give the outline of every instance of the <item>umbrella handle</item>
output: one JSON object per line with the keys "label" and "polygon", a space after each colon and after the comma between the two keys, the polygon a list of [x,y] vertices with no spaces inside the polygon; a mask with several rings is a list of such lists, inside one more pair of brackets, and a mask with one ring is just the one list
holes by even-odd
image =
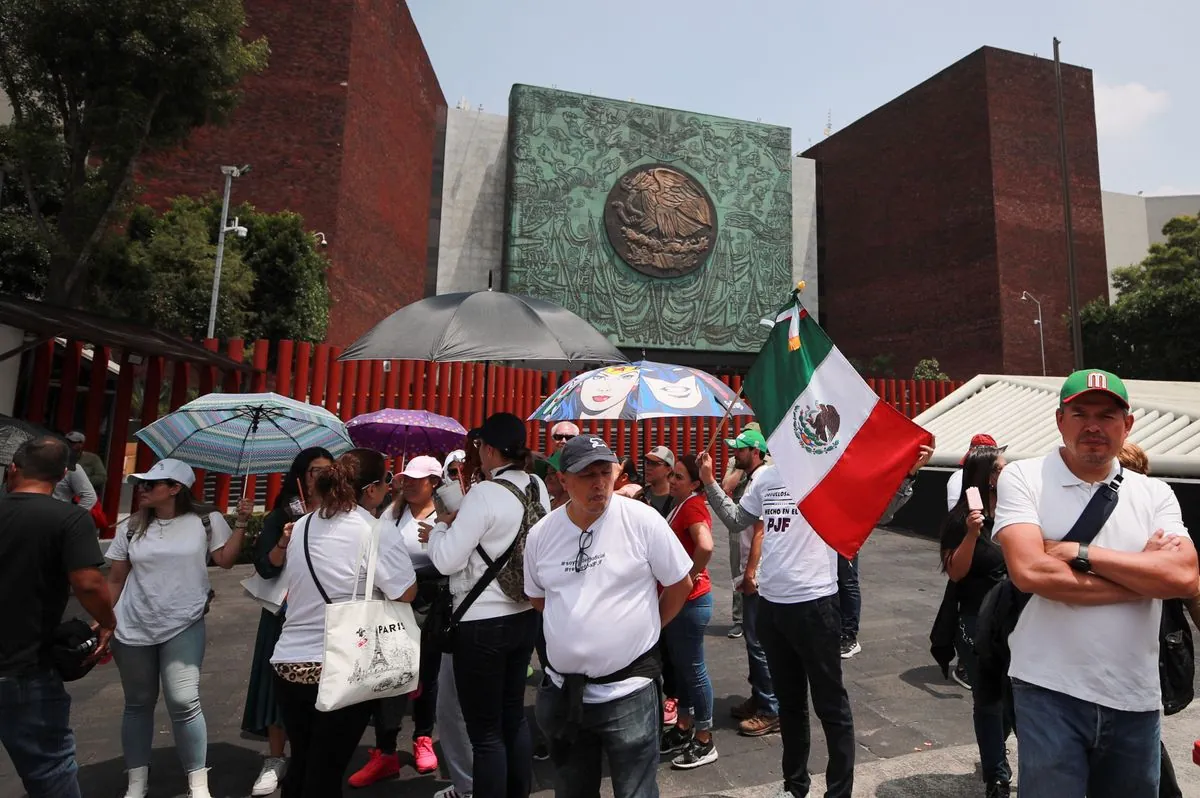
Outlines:
{"label": "umbrella handle", "polygon": [[743,387],[740,387],[734,399],[729,404],[724,415],[719,423],[715,434],[705,447],[701,447],[703,452],[711,456],[715,443],[720,437],[725,424],[730,420],[734,406],[743,398]]}

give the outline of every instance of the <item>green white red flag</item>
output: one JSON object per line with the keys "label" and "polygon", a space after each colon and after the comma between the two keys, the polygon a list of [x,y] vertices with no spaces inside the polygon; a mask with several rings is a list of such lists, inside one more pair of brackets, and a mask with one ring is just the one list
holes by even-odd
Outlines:
{"label": "green white red flag", "polygon": [[841,555],[851,559],[863,545],[918,456],[920,445],[932,443],[932,435],[880,400],[803,307],[797,293],[771,320],[772,331],[744,381],[744,389],[780,474],[802,514],[816,533]]}

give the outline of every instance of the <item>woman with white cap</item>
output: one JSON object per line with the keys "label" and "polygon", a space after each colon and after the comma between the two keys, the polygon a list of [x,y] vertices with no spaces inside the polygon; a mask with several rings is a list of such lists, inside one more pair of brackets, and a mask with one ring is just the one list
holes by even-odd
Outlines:
{"label": "woman with white cap", "polygon": [[[406,551],[417,576],[417,597],[411,602],[422,628],[430,597],[446,579],[433,568],[424,546],[418,539],[418,523],[436,523],[436,511],[433,499],[434,490],[442,483],[443,464],[433,456],[418,456],[409,461],[401,474],[402,480],[395,500],[381,514],[377,523],[381,527],[380,546],[402,546]],[[418,696],[412,700],[413,724],[413,756],[417,772],[423,774],[438,770],[438,760],[434,751],[432,738],[438,694],[438,671],[441,653],[426,640],[423,632]],[[398,735],[410,701],[404,696],[376,701],[373,720],[377,747],[370,750],[370,758],[366,765],[349,778],[351,787],[364,787],[399,774]]]}
{"label": "woman with white cap", "polygon": [[175,743],[189,782],[189,798],[208,798],[207,731],[199,694],[200,672],[205,646],[205,622],[210,586],[207,570],[208,557],[221,568],[233,568],[242,549],[246,523],[254,504],[251,498],[240,501],[233,531],[219,512],[200,514],[190,492],[196,478],[192,469],[182,461],[164,458],[145,473],[131,475],[140,499],[140,509],[120,525],[106,556],[111,562],[109,585],[117,618],[117,628],[112,648],[126,698],[120,737],[129,780],[125,798],[145,798],[154,732],[154,714],[160,682],[174,730]]}

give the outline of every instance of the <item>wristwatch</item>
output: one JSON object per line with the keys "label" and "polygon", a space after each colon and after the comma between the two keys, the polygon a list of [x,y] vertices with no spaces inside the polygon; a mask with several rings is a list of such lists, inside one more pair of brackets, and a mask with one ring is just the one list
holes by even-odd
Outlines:
{"label": "wristwatch", "polygon": [[1083,573],[1087,573],[1091,570],[1088,552],[1088,543],[1080,543],[1078,553],[1069,563],[1070,567],[1075,570]]}

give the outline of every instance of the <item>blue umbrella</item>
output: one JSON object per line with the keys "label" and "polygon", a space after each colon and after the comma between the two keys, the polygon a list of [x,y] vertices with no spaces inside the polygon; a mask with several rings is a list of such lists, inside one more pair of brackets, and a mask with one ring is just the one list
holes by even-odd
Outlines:
{"label": "blue umbrella", "polygon": [[582,373],[559,388],[528,418],[532,421],[547,421],[604,419],[634,421],[666,417],[723,417],[728,413],[733,416],[751,416],[752,412],[729,387],[714,376],[698,369],[648,361],[609,366]]}
{"label": "blue umbrella", "polygon": [[193,467],[226,474],[273,473],[286,472],[299,451],[312,447],[324,447],[336,456],[353,447],[343,421],[325,409],[273,393],[239,394],[212,393],[198,398],[137,432],[136,437],[150,447],[159,457],[180,459]]}

